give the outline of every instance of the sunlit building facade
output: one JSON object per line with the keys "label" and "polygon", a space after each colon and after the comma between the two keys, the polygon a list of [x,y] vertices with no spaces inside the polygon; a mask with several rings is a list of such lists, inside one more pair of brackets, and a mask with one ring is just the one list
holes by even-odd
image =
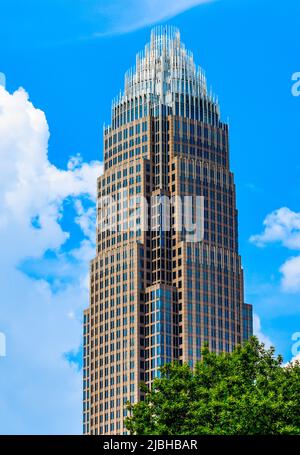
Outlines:
{"label": "sunlit building facade", "polygon": [[[213,94],[207,91],[206,79],[203,71],[195,66],[193,54],[187,50],[181,41],[179,31],[172,27],[159,27],[152,31],[150,41],[143,52],[137,54],[135,67],[126,73],[124,92],[113,102],[111,124],[104,128],[104,173],[98,179],[98,210],[106,209],[107,224],[98,222],[96,255],[90,266],[90,304],[84,315],[83,434],[126,434],[124,420],[127,414],[126,403],[142,399],[139,385],[142,380],[150,386],[163,364],[176,360],[194,365],[201,357],[201,349],[206,342],[214,352],[231,352],[236,345],[248,339],[252,332],[252,306],[244,303],[243,274],[238,248],[238,227],[234,178],[229,166],[228,125],[221,121],[219,105]],[[201,238],[194,237],[181,220],[188,210],[184,204],[179,211],[177,201],[183,201],[186,196],[192,200],[190,210],[193,223],[201,225]],[[198,196],[201,201],[201,219],[196,219],[194,204]]]}

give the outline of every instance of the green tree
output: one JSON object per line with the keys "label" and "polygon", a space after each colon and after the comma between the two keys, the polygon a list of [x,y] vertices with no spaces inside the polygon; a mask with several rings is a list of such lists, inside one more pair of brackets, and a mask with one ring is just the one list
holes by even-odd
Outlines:
{"label": "green tree", "polygon": [[126,426],[131,434],[143,435],[197,435],[208,434],[223,435],[284,434],[300,434],[300,362],[295,362],[284,367],[281,355],[276,357],[274,348],[267,349],[253,336],[244,346],[237,346],[233,353],[215,354],[204,348],[202,352],[202,360],[192,369],[186,364],[175,363],[166,365],[161,368],[161,377],[154,380],[151,391],[143,383],[140,388],[145,392],[144,400],[128,407],[130,415],[126,420]]}

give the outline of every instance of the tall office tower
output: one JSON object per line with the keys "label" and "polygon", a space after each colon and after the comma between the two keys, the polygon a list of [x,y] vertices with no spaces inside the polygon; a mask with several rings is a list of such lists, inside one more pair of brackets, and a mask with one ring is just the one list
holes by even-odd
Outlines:
{"label": "tall office tower", "polygon": [[[248,338],[252,332],[252,306],[244,303],[243,274],[238,248],[238,228],[234,179],[229,167],[228,126],[221,121],[218,103],[213,95],[208,93],[204,72],[195,66],[193,55],[181,42],[179,32],[176,28],[163,27],[152,30],[150,42],[136,58],[136,66],[125,74],[125,91],[113,102],[111,125],[104,129],[104,174],[98,178],[98,204],[97,253],[90,267],[90,306],[84,313],[84,370],[83,393],[83,426],[85,434],[125,434],[126,403],[142,399],[139,387],[141,380],[149,384],[159,374],[159,366],[174,360],[189,363],[192,367],[201,357],[201,349],[206,342],[214,352],[231,352],[235,346]],[[185,223],[189,213],[192,223]]]}

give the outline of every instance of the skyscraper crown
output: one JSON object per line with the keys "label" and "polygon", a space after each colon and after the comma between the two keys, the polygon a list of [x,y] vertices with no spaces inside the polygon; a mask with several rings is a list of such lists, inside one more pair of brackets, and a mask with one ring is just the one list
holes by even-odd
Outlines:
{"label": "skyscraper crown", "polygon": [[200,67],[196,67],[194,60],[193,53],[187,49],[180,39],[180,33],[178,29],[174,27],[161,26],[152,29],[150,43],[146,44],[145,49],[137,54],[135,67],[129,69],[125,75],[125,87],[124,96],[128,97],[149,94],[159,95],[166,104],[171,101],[171,93],[179,93],[188,94],[194,96],[202,96],[206,94],[206,81],[204,73]]}
{"label": "skyscraper crown", "polygon": [[[150,111],[155,117],[159,111],[161,105],[167,106],[168,113],[176,113],[176,102],[197,106],[200,99],[207,103],[207,109],[216,113],[216,119],[219,115],[219,108],[218,103],[212,93],[208,94],[205,74],[201,67],[195,64],[193,53],[187,49],[181,40],[179,30],[172,26],[157,26],[151,32],[150,42],[146,44],[144,50],[137,53],[135,66],[131,67],[125,74],[124,89],[117,98],[112,101],[112,121],[114,125],[114,118],[124,111],[124,104],[127,110],[128,103],[134,101],[134,110],[137,106],[142,106],[140,112],[144,115]],[[196,106],[194,110],[185,114],[189,117],[200,119],[200,109],[196,110]],[[137,115],[134,114],[134,118],[140,118],[139,109]]]}

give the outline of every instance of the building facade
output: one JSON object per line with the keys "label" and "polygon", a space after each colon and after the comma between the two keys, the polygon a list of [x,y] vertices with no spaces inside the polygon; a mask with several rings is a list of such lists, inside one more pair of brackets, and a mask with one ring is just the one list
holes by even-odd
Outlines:
{"label": "building facade", "polygon": [[96,257],[90,264],[90,304],[84,315],[83,434],[125,434],[126,403],[142,399],[139,385],[142,380],[149,385],[158,374],[161,365],[175,360],[189,363],[192,367],[201,357],[201,349],[206,342],[214,352],[231,352],[236,345],[248,339],[252,332],[252,306],[244,303],[243,274],[238,248],[238,227],[234,178],[229,165],[228,124],[221,122],[219,105],[214,95],[207,91],[206,79],[203,71],[195,66],[194,58],[181,41],[179,31],[172,27],[159,27],[152,31],[150,41],[143,52],[137,54],[135,67],[126,73],[124,91],[112,104],[111,126],[104,128],[104,173],[98,179],[98,212]]}

